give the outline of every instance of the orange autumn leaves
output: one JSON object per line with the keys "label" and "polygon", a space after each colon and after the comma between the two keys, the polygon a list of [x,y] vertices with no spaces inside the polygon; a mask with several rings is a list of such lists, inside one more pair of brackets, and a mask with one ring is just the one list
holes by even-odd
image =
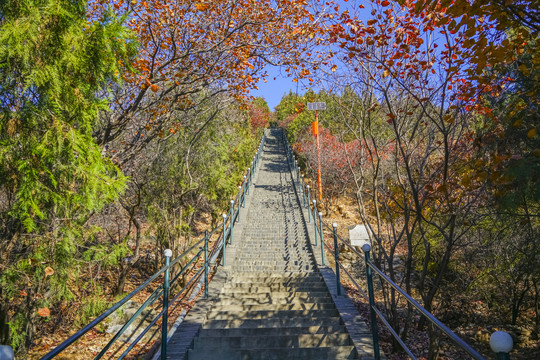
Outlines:
{"label": "orange autumn leaves", "polygon": [[50,315],[50,309],[46,307],[42,308],[39,308],[37,312],[39,316],[44,317],[49,317]]}
{"label": "orange autumn leaves", "polygon": [[[168,127],[163,121],[173,109],[193,109],[202,98],[225,92],[235,98],[244,100],[249,91],[256,88],[258,82],[266,77],[265,68],[268,63],[282,67],[290,76],[309,78],[316,67],[312,60],[317,58],[318,52],[314,47],[320,43],[324,32],[325,6],[321,0],[216,0],[181,0],[173,2],[165,0],[152,0],[138,1],[116,0],[115,5],[116,13],[125,14],[128,28],[134,33],[139,46],[139,53],[130,70],[123,74],[124,82],[121,97],[117,101],[122,111],[114,114],[114,126],[127,127],[130,120],[143,114],[148,123]],[[99,0],[95,0],[92,12],[97,17],[104,9]]]}
{"label": "orange autumn leaves", "polygon": [[196,3],[195,5],[196,9],[200,11],[204,11],[210,8],[210,6],[209,4],[200,2],[201,3]]}
{"label": "orange autumn leaves", "polygon": [[308,19],[314,19],[310,9],[305,1],[280,0],[276,2],[247,0],[237,1],[220,0],[216,1],[185,1],[172,2],[161,0],[150,0],[130,6],[129,27],[136,32],[141,46],[140,58],[135,65],[138,74],[129,74],[129,81],[138,85],[139,89],[151,88],[154,92],[189,84],[189,91],[193,91],[197,85],[207,86],[218,85],[238,95],[246,94],[262,76],[262,69],[267,62],[284,64],[305,75],[306,71],[298,60],[311,45],[315,34],[320,31],[317,24]]}

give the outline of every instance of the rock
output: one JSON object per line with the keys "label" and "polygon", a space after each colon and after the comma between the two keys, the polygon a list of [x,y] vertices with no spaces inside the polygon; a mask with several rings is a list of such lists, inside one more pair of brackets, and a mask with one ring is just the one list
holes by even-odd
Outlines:
{"label": "rock", "polygon": [[[106,332],[109,333],[116,334],[131,318],[138,310],[141,305],[130,300],[108,317],[106,321]],[[154,319],[158,312],[148,307],[146,307],[125,330],[118,340],[129,343],[135,340]],[[152,337],[155,331],[149,330],[141,341],[144,342],[148,342]]]}

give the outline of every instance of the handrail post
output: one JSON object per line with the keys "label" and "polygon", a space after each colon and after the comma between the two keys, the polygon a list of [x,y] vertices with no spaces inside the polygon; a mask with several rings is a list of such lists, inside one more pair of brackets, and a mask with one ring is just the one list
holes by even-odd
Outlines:
{"label": "handrail post", "polygon": [[313,217],[314,221],[315,239],[315,246],[319,245],[318,244],[318,236],[317,231],[318,233],[317,224],[317,220],[316,209],[317,211],[316,205],[316,201],[317,200],[313,199]]}
{"label": "handrail post", "polygon": [[242,207],[245,208],[245,202],[246,182],[246,176],[244,176],[244,181],[242,185],[243,186],[239,186],[239,192],[241,193],[240,200],[241,198]]}
{"label": "handrail post", "polygon": [[172,250],[167,248],[164,252],[165,260],[165,265],[167,268],[164,275],[163,290],[163,308],[162,323],[161,346],[161,360],[165,360],[166,358],[167,349],[168,315],[168,307],[169,303],[168,299],[169,293],[169,282],[170,270],[169,268],[170,264],[170,260],[172,256]]}
{"label": "handrail post", "polygon": [[248,181],[247,192],[249,196],[249,188],[251,187],[252,181],[252,172],[254,168],[253,166],[253,162],[251,162],[251,165],[249,169],[248,170]]}
{"label": "handrail post", "polygon": [[325,263],[324,242],[323,235],[322,212],[320,212],[318,213],[319,219],[319,223],[320,229],[319,233],[320,237],[320,242],[321,252],[322,264],[324,267]]}
{"label": "handrail post", "polygon": [[303,173],[301,176],[301,185],[300,187],[302,192],[303,198],[304,206],[306,206],[306,199],[305,186],[305,178]]}
{"label": "handrail post", "polygon": [[337,294],[339,296],[341,296],[340,272],[339,263],[339,254],[337,236],[337,223],[332,223],[333,231],[334,245],[335,267],[336,276]]}
{"label": "handrail post", "polygon": [[295,164],[297,179],[298,184],[300,184],[300,173],[298,165],[298,161],[299,160],[295,159]]}
{"label": "handrail post", "polygon": [[376,314],[374,309],[375,305],[373,285],[373,281],[372,270],[369,265],[370,261],[370,254],[371,246],[367,243],[362,246],[365,255],[366,271],[368,289],[368,293],[370,309],[372,334],[373,338],[373,342],[374,356],[376,360],[380,360],[380,355],[378,339],[378,334]]}
{"label": "handrail post", "polygon": [[[230,203],[230,212],[229,219],[230,217],[229,226],[229,237],[230,241],[229,242],[231,246],[233,243],[233,233],[232,233],[235,220],[234,213],[234,200],[231,200]],[[240,215],[239,210],[240,212],[240,200],[239,198],[238,211],[238,216]]]}
{"label": "handrail post", "polygon": [[208,290],[208,275],[209,271],[208,256],[208,245],[209,241],[208,230],[206,230],[205,233],[204,255],[204,263],[205,268],[204,272],[205,292],[205,298],[207,299],[209,295]]}
{"label": "handrail post", "polygon": [[222,214],[223,221],[223,225],[222,240],[223,245],[222,266],[225,266],[226,262],[225,263],[226,253],[226,228],[227,216],[226,214]]}
{"label": "handrail post", "polygon": [[242,205],[242,186],[238,186],[238,191],[239,189],[238,196],[238,215],[235,222],[240,222],[240,212]]}
{"label": "handrail post", "polygon": [[307,202],[308,212],[308,222],[311,222],[311,201],[310,190],[310,186],[308,185],[306,185],[308,198],[308,204]]}

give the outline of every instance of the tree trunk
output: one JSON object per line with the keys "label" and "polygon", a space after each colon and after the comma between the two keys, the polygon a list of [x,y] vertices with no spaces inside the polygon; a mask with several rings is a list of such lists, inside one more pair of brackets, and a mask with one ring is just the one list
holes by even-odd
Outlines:
{"label": "tree trunk", "polygon": [[429,343],[429,348],[427,360],[434,360],[438,359],[440,351],[440,335],[437,330],[435,326],[431,324],[430,323],[428,331]]}

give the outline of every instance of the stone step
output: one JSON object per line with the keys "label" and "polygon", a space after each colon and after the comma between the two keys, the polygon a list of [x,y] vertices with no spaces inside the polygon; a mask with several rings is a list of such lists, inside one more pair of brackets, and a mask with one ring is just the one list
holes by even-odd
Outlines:
{"label": "stone step", "polygon": [[292,291],[303,292],[307,292],[311,291],[322,292],[326,291],[327,289],[326,285],[322,283],[316,282],[317,283],[308,284],[304,283],[298,284],[269,284],[259,283],[255,284],[251,283],[247,283],[225,284],[222,290],[242,290],[251,293],[266,293],[276,291],[281,292],[285,291],[286,292]]}
{"label": "stone step", "polygon": [[244,246],[238,248],[239,254],[249,253],[254,255],[261,256],[271,256],[278,254],[287,255],[306,256],[310,256],[306,251],[308,250],[302,250],[292,246],[289,248],[269,248],[266,246],[260,246],[262,247],[244,245]]}
{"label": "stone step", "polygon": [[293,245],[283,246],[268,247],[267,245],[255,246],[247,245],[239,246],[240,254],[247,253],[252,253],[255,255],[273,255],[277,253],[280,254],[306,255],[308,255],[307,250],[302,250],[297,248]]}
{"label": "stone step", "polygon": [[256,265],[258,264],[251,265],[247,264],[245,265],[239,265],[234,267],[234,270],[238,272],[258,272],[256,273],[265,272],[285,272],[283,271],[292,272],[306,272],[315,270],[317,268],[313,265],[298,265],[296,266],[292,265],[288,266],[266,265]]}
{"label": "stone step", "polygon": [[325,291],[303,291],[299,290],[291,291],[283,291],[261,292],[251,292],[243,288],[230,288],[228,289],[222,289],[222,290],[220,295],[224,297],[232,297],[269,298],[277,299],[280,298],[296,298],[304,300],[309,298],[318,298],[330,296],[327,290]]}
{"label": "stone step", "polygon": [[264,259],[260,259],[248,258],[247,257],[243,259],[241,258],[236,260],[244,264],[247,262],[258,265],[271,266],[277,266],[296,265],[300,266],[309,264],[312,265],[312,261],[308,260],[285,260],[282,258],[275,257],[275,258]]}
{"label": "stone step", "polygon": [[200,329],[199,334],[200,337],[242,336],[265,336],[286,335],[309,334],[331,334],[346,333],[346,328],[342,325],[331,325],[329,326],[315,326],[293,327],[260,328],[237,328],[215,329]]}
{"label": "stone step", "polygon": [[336,316],[337,317],[329,317],[316,319],[308,318],[277,318],[255,319],[241,319],[239,318],[227,320],[218,320],[214,319],[208,320],[203,324],[202,328],[205,329],[246,328],[283,328],[298,327],[321,326],[328,326],[343,325],[343,322],[341,318]]}
{"label": "stone step", "polygon": [[340,334],[309,334],[287,335],[251,336],[229,336],[223,337],[219,336],[215,337],[202,336],[194,339],[194,349],[202,348],[227,349],[244,349],[267,348],[310,348],[334,346],[342,346],[351,345],[350,336],[345,333]]}
{"label": "stone step", "polygon": [[292,251],[285,251],[281,249],[273,251],[269,251],[258,249],[251,249],[248,251],[240,249],[238,251],[239,257],[254,258],[276,257],[277,256],[285,258],[312,258],[308,253]]}
{"label": "stone step", "polygon": [[227,281],[233,282],[256,281],[295,281],[320,280],[324,278],[316,271],[297,274],[299,273],[268,273],[252,274],[232,273]]}
{"label": "stone step", "polygon": [[297,318],[316,319],[328,317],[335,317],[339,316],[339,312],[335,309],[321,310],[272,310],[250,311],[238,311],[234,312],[224,311],[209,311],[207,314],[207,320],[222,320],[245,319],[266,319],[275,317],[282,318]]}
{"label": "stone step", "polygon": [[317,286],[321,284],[324,284],[323,279],[318,277],[301,279],[292,279],[272,278],[252,277],[247,276],[236,279],[236,278],[230,279],[225,285],[225,287],[238,287],[261,286],[273,286],[280,285],[289,287],[302,286]]}
{"label": "stone step", "polygon": [[[300,359],[321,360],[336,359],[334,360],[353,359],[357,359],[357,353],[354,346],[334,346],[330,347],[306,348],[281,348],[261,349],[219,350],[219,360],[296,360]],[[190,349],[188,353],[188,360],[201,360],[216,359],[216,350],[210,348],[197,350]]]}
{"label": "stone step", "polygon": [[292,298],[281,298],[261,297],[257,298],[249,297],[227,297],[223,296],[216,304],[223,305],[251,305],[268,304],[283,305],[290,304],[288,305],[311,303],[315,302],[321,304],[334,304],[333,300],[330,296],[305,299],[290,297]]}
{"label": "stone step", "polygon": [[271,311],[298,311],[303,310],[307,311],[318,310],[335,310],[335,304],[326,302],[328,303],[305,303],[283,304],[239,304],[235,305],[231,304],[223,304],[217,303],[212,309],[212,311],[221,312],[248,312]]}

